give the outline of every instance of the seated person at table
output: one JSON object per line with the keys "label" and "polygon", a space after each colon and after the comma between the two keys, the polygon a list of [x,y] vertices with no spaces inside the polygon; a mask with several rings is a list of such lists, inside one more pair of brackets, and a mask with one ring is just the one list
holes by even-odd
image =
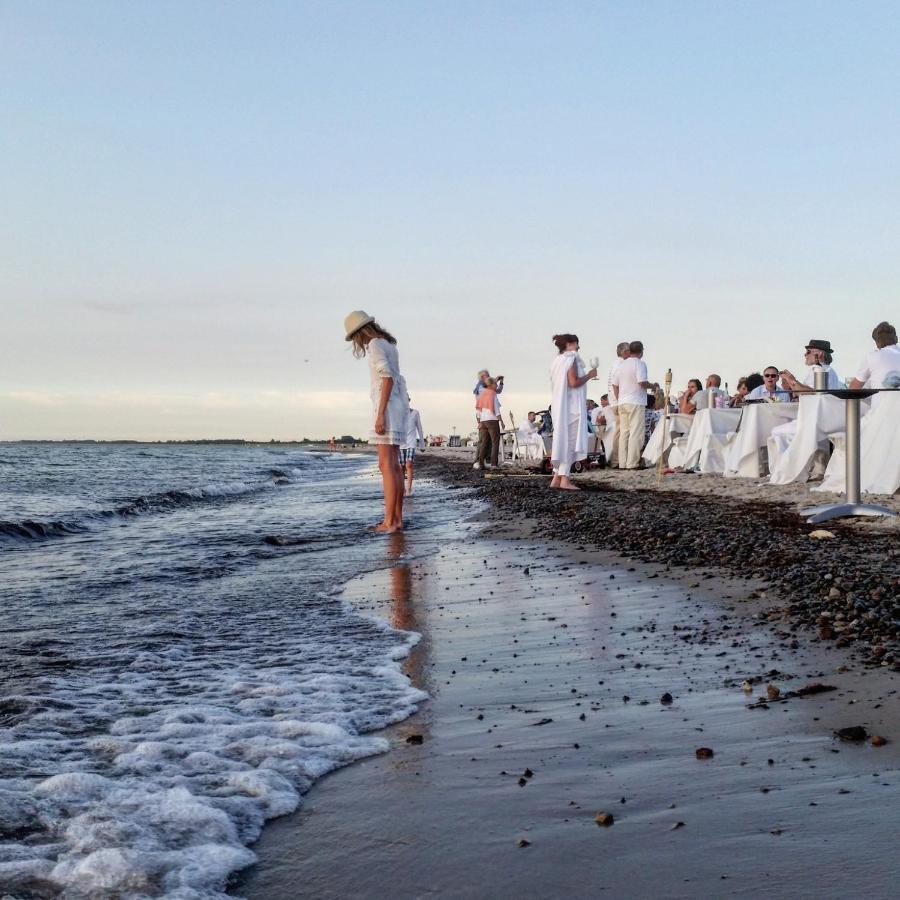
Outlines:
{"label": "seated person at table", "polygon": [[[763,373],[763,384],[751,389],[744,400],[762,400],[788,402],[792,399],[790,391],[785,389],[779,382],[780,371],[774,366],[767,366]],[[752,376],[748,376],[748,381]]]}
{"label": "seated person at table", "polygon": [[648,389],[648,394],[653,395],[655,399],[654,409],[661,413],[666,403],[665,394],[659,383],[653,382]]}
{"label": "seated person at table", "polygon": [[705,389],[700,391],[693,397],[692,401],[696,410],[706,409],[708,399],[706,391],[710,389],[714,390],[717,397],[724,396],[726,401],[729,399],[721,387],[721,377],[717,374],[711,374],[706,378]]}
{"label": "seated person at table", "polygon": [[684,414],[692,415],[697,411],[697,407],[693,401],[695,397],[701,390],[701,384],[699,379],[690,379],[686,389],[681,395],[679,399],[679,411]]}
{"label": "seated person at table", "polygon": [[[856,390],[863,387],[876,388],[897,387],[900,380],[900,348],[896,331],[893,325],[885,321],[876,326],[872,333],[872,337],[876,345],[876,349],[870,352],[860,364],[855,376],[848,386]],[[879,401],[879,395],[874,395],[873,406]]]}
{"label": "seated person at table", "polygon": [[737,408],[741,407],[745,398],[749,394],[748,381],[748,377],[740,377],[737,383],[737,389],[735,394],[729,400],[729,407],[733,408]]}
{"label": "seated person at table", "polygon": [[787,368],[781,372],[782,385],[794,394],[807,393],[815,389],[815,373],[818,368],[827,372],[827,388],[832,389],[846,388],[846,384],[841,380],[831,365],[833,352],[829,340],[811,339],[805,347],[804,359],[806,366],[802,381],[797,379]]}
{"label": "seated person at table", "polygon": [[608,394],[603,394],[601,397],[601,402],[598,413],[597,420],[598,424],[604,426],[608,424],[607,419],[607,415],[609,415],[609,411],[610,403]]}
{"label": "seated person at table", "polygon": [[[845,383],[839,379],[836,372],[831,368],[832,350],[829,342],[824,340],[810,340],[805,349],[805,358],[807,368],[802,382],[798,381],[787,369],[782,372],[782,381],[796,396],[814,391],[816,367],[820,367],[827,372],[828,379],[827,388],[838,389],[846,387]],[[785,452],[797,432],[798,424],[796,419],[773,428],[770,439],[775,442],[779,455]],[[819,449],[827,449],[826,443]]]}

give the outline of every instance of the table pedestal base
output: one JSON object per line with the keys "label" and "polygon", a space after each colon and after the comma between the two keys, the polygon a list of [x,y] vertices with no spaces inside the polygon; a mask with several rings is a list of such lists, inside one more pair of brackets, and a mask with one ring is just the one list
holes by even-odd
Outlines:
{"label": "table pedestal base", "polygon": [[807,516],[807,522],[811,524],[818,524],[836,518],[858,516],[896,516],[897,514],[886,508],[872,504],[854,503],[845,502],[836,504],[825,504],[802,510],[801,515]]}

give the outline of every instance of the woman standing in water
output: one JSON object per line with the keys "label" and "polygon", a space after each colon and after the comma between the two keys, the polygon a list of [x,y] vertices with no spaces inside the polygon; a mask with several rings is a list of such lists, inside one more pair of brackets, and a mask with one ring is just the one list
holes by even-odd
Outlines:
{"label": "woman standing in water", "polygon": [[397,532],[403,529],[402,511],[404,488],[398,448],[405,441],[408,411],[407,391],[405,381],[400,373],[398,353],[394,337],[363,311],[354,311],[345,318],[346,340],[352,342],[354,357],[368,357],[370,372],[373,425],[368,442],[377,445],[379,466],[383,480],[385,512],[383,521],[371,529],[380,532]]}
{"label": "woman standing in water", "polygon": [[597,375],[596,367],[585,372],[585,366],[578,354],[579,346],[578,336],[572,334],[560,334],[553,337],[559,353],[551,366],[552,407],[554,423],[551,454],[554,475],[549,487],[567,490],[579,490],[570,480],[571,467],[574,463],[587,457],[588,440],[586,383]]}

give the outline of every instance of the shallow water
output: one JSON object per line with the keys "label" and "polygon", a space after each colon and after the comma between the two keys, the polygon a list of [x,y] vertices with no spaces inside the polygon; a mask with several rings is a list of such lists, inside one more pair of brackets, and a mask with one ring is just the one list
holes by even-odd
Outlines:
{"label": "shallow water", "polygon": [[[386,741],[370,733],[410,715],[426,695],[411,686],[397,664],[418,638],[356,613],[337,596],[347,578],[396,563],[384,538],[364,534],[363,526],[379,517],[380,482],[371,457],[307,453],[291,447],[0,445],[0,668],[0,889],[19,897],[221,897],[228,875],[255,859],[249,848],[267,819],[293,810],[314,780],[334,768],[387,749]],[[407,553],[428,554],[451,530],[451,510],[437,502],[436,489],[422,482]]]}

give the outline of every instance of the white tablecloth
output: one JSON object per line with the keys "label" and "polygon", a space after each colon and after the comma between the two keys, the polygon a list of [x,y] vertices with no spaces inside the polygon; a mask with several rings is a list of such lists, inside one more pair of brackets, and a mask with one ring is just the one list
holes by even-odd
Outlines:
{"label": "white tablecloth", "polygon": [[660,456],[669,450],[673,443],[673,439],[689,432],[692,427],[694,416],[669,412],[664,429],[661,418],[642,453],[643,460],[651,465],[656,464]]}
{"label": "white tablecloth", "polygon": [[[860,479],[861,490],[868,493],[892,495],[900,489],[900,391],[879,394],[879,402],[861,420],[860,444],[861,456]],[[845,492],[845,440],[835,440],[835,450],[827,467],[823,483],[812,490]]]}
{"label": "white tablecloth", "polygon": [[796,432],[784,453],[780,451],[778,442],[771,435],[768,441],[769,464],[771,475],[770,484],[784,484],[807,481],[816,450],[827,448],[827,436],[831,433],[844,431],[845,421],[845,401],[826,394],[808,394],[800,397],[798,414],[796,420]]}
{"label": "white tablecloth", "polygon": [[773,428],[797,417],[799,403],[751,403],[741,407],[742,414],[737,433],[726,450],[725,470],[724,474],[729,477],[743,477],[758,478],[763,474],[760,465],[760,449],[765,447]]}
{"label": "white tablecloth", "polygon": [[682,464],[682,468],[689,469],[699,466],[700,471],[706,473],[723,473],[725,462],[723,452],[727,435],[735,430],[741,418],[741,410],[726,408],[701,409],[693,416],[694,422],[689,434]]}

